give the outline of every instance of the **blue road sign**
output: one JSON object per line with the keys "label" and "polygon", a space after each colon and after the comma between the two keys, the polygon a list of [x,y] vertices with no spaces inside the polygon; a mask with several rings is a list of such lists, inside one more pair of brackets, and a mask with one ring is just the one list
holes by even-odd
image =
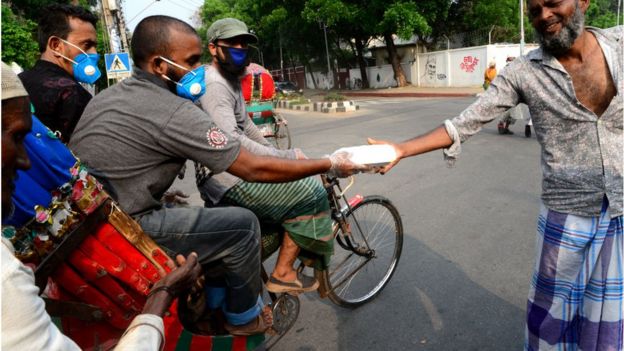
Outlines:
{"label": "blue road sign", "polygon": [[109,78],[117,78],[125,76],[129,76],[131,71],[131,67],[129,58],[129,54],[124,52],[117,53],[105,54],[105,62],[107,74]]}

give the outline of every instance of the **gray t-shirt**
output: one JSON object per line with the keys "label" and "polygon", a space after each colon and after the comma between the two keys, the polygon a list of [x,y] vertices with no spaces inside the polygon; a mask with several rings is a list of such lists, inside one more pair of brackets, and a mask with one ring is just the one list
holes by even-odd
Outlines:
{"label": "gray t-shirt", "polygon": [[96,95],[87,106],[73,134],[69,147],[80,160],[103,175],[115,189],[120,206],[130,214],[134,215],[159,207],[162,194],[170,187],[179,171],[187,159],[208,165],[213,172],[218,173],[227,169],[239,155],[240,143],[234,140],[215,125],[208,115],[189,100],[177,96],[169,91],[165,83],[157,77],[135,67],[133,76]]}
{"label": "gray t-shirt", "polygon": [[[224,78],[219,72],[217,68],[207,64],[205,77],[206,83],[206,94],[200,98],[201,107],[211,116],[215,124],[233,138],[239,141],[244,148],[256,155],[295,159],[296,155],[294,150],[280,150],[275,148],[267,141],[248,115],[245,107],[245,103],[239,81],[232,82]],[[227,191],[242,180],[237,177],[226,172],[210,176],[211,167],[196,165],[198,187],[204,199],[217,205]]]}

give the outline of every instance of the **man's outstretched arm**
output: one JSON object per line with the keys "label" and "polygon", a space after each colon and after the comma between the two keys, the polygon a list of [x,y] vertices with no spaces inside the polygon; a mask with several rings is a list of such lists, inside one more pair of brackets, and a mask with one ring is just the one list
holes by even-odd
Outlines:
{"label": "man's outstretched arm", "polygon": [[227,170],[230,173],[237,176],[246,181],[253,182],[286,182],[300,179],[309,176],[322,173],[329,173],[335,176],[344,177],[370,169],[366,166],[354,164],[348,160],[348,154],[345,152],[332,154],[329,158],[319,159],[297,160],[282,159],[273,157],[255,155],[241,146],[239,155]]}
{"label": "man's outstretched arm", "polygon": [[443,148],[447,148],[453,144],[453,141],[447,132],[445,126],[442,125],[424,134],[400,143],[395,144],[370,138],[368,140],[369,144],[389,144],[394,146],[397,156],[395,161],[386,166],[380,173],[384,174],[387,172],[403,158],[417,155]]}

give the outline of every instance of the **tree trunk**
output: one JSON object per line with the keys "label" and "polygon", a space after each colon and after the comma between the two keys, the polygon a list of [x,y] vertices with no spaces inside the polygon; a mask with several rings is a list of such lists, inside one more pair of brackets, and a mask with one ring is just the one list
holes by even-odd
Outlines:
{"label": "tree trunk", "polygon": [[400,63],[396,47],[393,41],[392,34],[387,32],[388,33],[384,33],[384,38],[386,43],[386,47],[389,55],[389,59],[393,69],[394,75],[398,85],[398,87],[402,87],[407,86],[407,81],[404,73],[400,64]]}
{"label": "tree trunk", "polygon": [[356,47],[358,64],[360,69],[362,84],[362,88],[369,88],[369,83],[367,75],[367,66],[366,62],[364,58],[364,43],[360,38],[356,38],[355,43]]}
{"label": "tree trunk", "polygon": [[[314,77],[312,68],[310,62],[308,61],[305,66],[308,71],[310,72],[313,84],[313,89],[317,89],[317,87],[316,82]],[[306,83],[307,81],[307,76],[306,78]]]}

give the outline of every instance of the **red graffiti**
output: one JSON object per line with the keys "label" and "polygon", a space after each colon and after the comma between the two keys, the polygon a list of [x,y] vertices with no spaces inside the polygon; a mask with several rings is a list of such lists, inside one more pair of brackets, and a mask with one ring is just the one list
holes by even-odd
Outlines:
{"label": "red graffiti", "polygon": [[462,63],[460,64],[460,68],[464,71],[470,73],[474,72],[475,68],[479,61],[479,59],[475,57],[469,56],[465,56]]}

